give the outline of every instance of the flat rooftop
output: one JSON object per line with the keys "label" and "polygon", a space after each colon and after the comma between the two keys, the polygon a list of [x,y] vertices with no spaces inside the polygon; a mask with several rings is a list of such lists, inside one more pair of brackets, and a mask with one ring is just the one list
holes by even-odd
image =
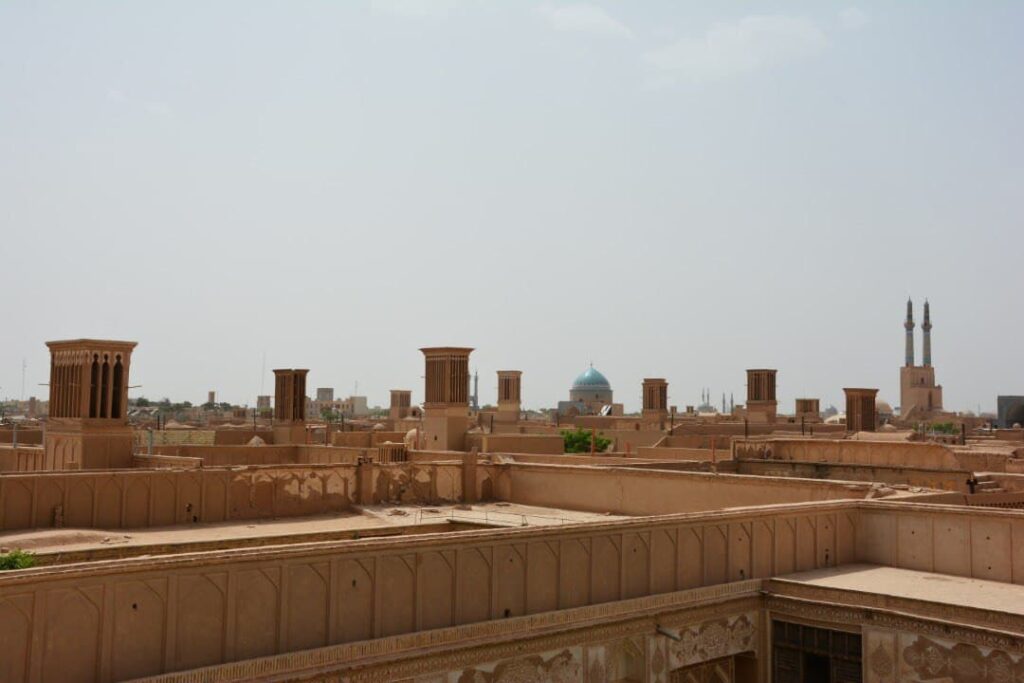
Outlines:
{"label": "flat rooftop", "polygon": [[780,588],[779,594],[785,595],[786,584],[814,587],[861,594],[867,603],[876,603],[870,596],[879,596],[922,601],[962,608],[1024,616],[1024,585],[1020,585],[906,569],[865,564],[851,564],[838,567],[810,571],[787,575],[773,579],[773,584]]}
{"label": "flat rooftop", "polygon": [[161,555],[217,549],[384,536],[414,535],[421,533],[453,532],[484,527],[548,526],[593,521],[624,520],[626,516],[499,502],[488,502],[469,505],[445,505],[431,506],[391,505],[364,506],[345,512],[328,515],[257,520],[241,520],[223,523],[128,529],[98,529],[52,528],[0,533],[0,549],[22,549],[37,554],[41,565],[147,555]]}

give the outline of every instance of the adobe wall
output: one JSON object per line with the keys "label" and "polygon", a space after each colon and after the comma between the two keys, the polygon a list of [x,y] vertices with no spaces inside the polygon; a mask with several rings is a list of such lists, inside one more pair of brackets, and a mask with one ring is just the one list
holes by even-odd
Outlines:
{"label": "adobe wall", "polygon": [[295,446],[296,461],[301,464],[356,464],[361,458],[376,458],[376,448],[366,448],[308,445],[310,446]]}
{"label": "adobe wall", "polygon": [[231,429],[220,429],[214,430],[214,434],[213,445],[243,445],[248,444],[250,440],[257,436],[264,441],[265,444],[273,444],[273,429],[259,428],[255,430],[233,428]]}
{"label": "adobe wall", "polygon": [[17,449],[10,444],[0,444],[0,472],[24,472],[41,471],[45,469],[46,465],[45,450],[39,446],[21,446],[19,435],[19,445]]}
{"label": "adobe wall", "polygon": [[564,439],[560,434],[550,435],[497,434],[469,434],[466,438],[466,449],[476,447],[482,453],[508,453],[543,454],[556,455],[564,453]]}
{"label": "adobe wall", "polygon": [[346,509],[356,500],[355,468],[351,466],[316,466],[306,465],[219,469],[209,468],[190,470],[118,470],[99,472],[24,474],[0,476],[0,529],[8,530],[58,526],[109,529],[163,526],[201,522],[210,523],[231,520],[322,514]]}
{"label": "adobe wall", "polygon": [[949,507],[938,505],[924,505],[907,502],[898,503],[878,502],[861,508],[855,553],[859,561],[888,566],[1011,583],[1024,584],[1024,516],[1018,512],[976,507]]}
{"label": "adobe wall", "polygon": [[[346,510],[354,504],[388,502],[434,504],[458,502],[463,496],[461,463],[400,463],[380,465],[371,463],[363,465],[283,465],[219,468],[131,470],[96,472],[13,474],[0,475],[0,530],[57,527],[116,529],[220,522],[232,520],[315,515]],[[481,485],[490,478],[487,468],[482,468]],[[360,468],[366,468],[364,480],[359,478]]]}
{"label": "adobe wall", "polygon": [[[749,579],[838,564],[854,560],[856,509],[850,502],[811,508],[796,506],[769,511],[631,520],[585,525],[499,529],[387,539],[378,538],[157,557],[38,568],[0,575],[0,615],[6,627],[0,650],[7,680],[65,681],[69,671],[86,681],[112,681],[346,643],[495,620],[505,625],[514,617],[545,614],[544,619],[569,619],[576,613],[552,611],[603,604],[637,614],[644,605],[612,606],[611,602],[735,582],[744,594],[752,589]],[[706,601],[730,595],[731,588],[722,588],[701,596]]]}
{"label": "adobe wall", "polygon": [[297,446],[289,445],[275,445],[253,446],[237,445],[233,446],[195,445],[170,445],[166,446],[154,446],[153,451],[154,455],[170,455],[189,458],[199,458],[205,467],[243,466],[283,464],[297,464]]}
{"label": "adobe wall", "polygon": [[966,493],[968,489],[966,482],[970,473],[954,470],[939,470],[832,463],[815,463],[794,461],[762,460],[737,460],[736,465],[737,474],[777,477],[793,477],[881,483],[912,486]]}
{"label": "adobe wall", "polygon": [[149,442],[149,435],[152,431],[154,445],[177,445],[181,444],[200,445],[214,445],[216,437],[216,430],[179,429],[151,430],[147,429],[133,429],[133,442],[136,448],[145,448]]}
{"label": "adobe wall", "polygon": [[[768,435],[773,433],[800,434],[801,428],[799,423],[778,422],[773,424],[765,424],[747,423],[745,428],[743,421],[733,422],[687,423],[680,424],[678,420],[673,432],[673,436],[690,435],[710,435],[745,436]],[[804,425],[804,435],[817,437],[829,435],[838,436],[845,434],[845,425],[816,423]]]}
{"label": "adobe wall", "polygon": [[[509,434],[513,433],[520,434],[555,435],[560,435],[562,429],[568,428],[567,424],[559,428],[552,424],[548,424],[540,422],[534,422],[520,421],[516,423],[506,423],[495,421],[493,425],[493,433],[498,434]],[[490,428],[489,419],[486,423]]]}
{"label": "adobe wall", "polygon": [[508,477],[508,489],[498,489],[501,499],[523,504],[630,515],[657,515],[739,507],[830,500],[863,498],[872,489],[871,485],[762,477],[756,479],[733,475],[636,469],[523,464],[497,465],[497,478]]}
{"label": "adobe wall", "polygon": [[637,449],[637,457],[655,460],[675,460],[718,461],[731,459],[731,452],[728,448],[722,449],[711,449],[676,447],[659,446],[650,447],[641,447]]}
{"label": "adobe wall", "polygon": [[327,447],[319,445],[210,446],[176,445],[154,447],[153,454],[199,459],[204,467],[249,466],[256,465],[291,464],[356,464],[360,458],[375,458],[376,448]]}
{"label": "adobe wall", "polygon": [[161,455],[135,454],[132,459],[132,467],[144,469],[197,469],[203,467],[203,462],[201,458],[188,457],[169,455]]}
{"label": "adobe wall", "polygon": [[657,444],[660,447],[680,448],[711,449],[714,444],[715,450],[726,450],[730,449],[733,437],[730,435],[700,434],[690,434],[680,435],[667,435],[662,441]]}
{"label": "adobe wall", "polygon": [[912,467],[922,469],[932,469],[961,470],[961,465],[953,452],[946,446],[932,443],[886,442],[842,440],[772,439],[733,440],[733,459],[781,460],[868,465],[888,467]]}
{"label": "adobe wall", "polygon": [[365,448],[375,447],[386,442],[403,443],[407,432],[401,431],[392,431],[371,430],[367,431],[345,432],[331,432],[331,445],[342,447]]}
{"label": "adobe wall", "polygon": [[[19,427],[17,431],[17,440],[19,445],[42,445],[43,441],[43,430],[36,428],[23,428]],[[14,439],[14,430],[10,428],[4,428],[0,429],[0,444],[12,444]]]}

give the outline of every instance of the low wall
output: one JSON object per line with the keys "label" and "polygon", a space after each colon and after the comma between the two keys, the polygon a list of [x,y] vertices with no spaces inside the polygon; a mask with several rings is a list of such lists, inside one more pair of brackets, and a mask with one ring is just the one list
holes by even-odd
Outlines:
{"label": "low wall", "polygon": [[883,442],[844,440],[768,439],[736,439],[733,443],[733,459],[781,460],[894,467],[909,467],[940,470],[961,470],[961,465],[953,453],[947,446],[931,443]]}
{"label": "low wall", "polygon": [[259,428],[255,430],[248,428],[244,429],[236,428],[220,429],[214,430],[213,445],[247,445],[253,438],[258,436],[266,444],[274,444],[273,429]]}
{"label": "low wall", "polygon": [[355,468],[350,466],[306,466],[234,468],[206,468],[191,470],[118,470],[90,472],[7,475],[0,477],[0,528],[7,530],[46,527],[102,528],[107,529],[164,526],[179,524],[319,514],[344,510],[353,503],[355,492]]}
{"label": "low wall", "polygon": [[42,471],[46,469],[45,449],[40,446],[30,446],[22,447],[19,442],[19,446],[15,448],[11,445],[0,444],[0,472],[25,472]]}
{"label": "low wall", "polygon": [[177,456],[173,455],[133,455],[132,465],[134,468],[147,469],[197,469],[202,467],[203,463],[201,458]]}
{"label": "low wall", "polygon": [[676,447],[656,446],[654,447],[642,447],[637,450],[637,457],[655,460],[665,460],[710,461],[714,460],[719,461],[731,459],[731,452],[728,448],[722,449],[709,449]]}
{"label": "low wall", "polygon": [[690,434],[678,435],[665,436],[658,446],[677,448],[711,449],[713,444],[716,450],[726,450],[730,449],[733,436],[729,435],[701,434]]}
{"label": "low wall", "polygon": [[149,441],[149,435],[152,431],[153,445],[175,445],[180,444],[203,445],[215,445],[215,430],[183,429],[151,430],[146,429],[133,429],[133,440],[137,448],[145,448]]}
{"label": "low wall", "polygon": [[406,432],[395,431],[368,430],[370,431],[340,432],[331,432],[331,445],[343,447],[370,448],[389,441],[395,443],[403,443]]}
{"label": "low wall", "polygon": [[750,579],[855,561],[856,508],[848,502],[811,508],[796,506],[769,511],[633,520],[559,527],[531,527],[352,541],[338,541],[38,568],[0,574],[0,615],[6,616],[0,654],[9,681],[64,681],[69,671],[85,682],[121,680],[325,646],[580,607],[736,581],[747,592]]}
{"label": "low wall", "polygon": [[564,453],[564,438],[559,434],[552,435],[526,434],[468,434],[466,440],[467,450],[476,447],[482,453],[510,453],[539,454],[556,455]]}
{"label": "low wall", "polygon": [[310,446],[296,446],[296,462],[304,464],[355,464],[361,459],[374,459],[376,454],[376,448],[364,448],[310,445]]}
{"label": "low wall", "polygon": [[[285,465],[219,468],[120,470],[0,475],[0,530],[58,527],[116,529],[324,514],[348,509],[351,505],[399,501],[404,503],[434,504],[459,502],[463,497],[461,463],[367,463],[363,465]],[[478,467],[481,483],[491,480],[488,467]]]}
{"label": "low wall", "polygon": [[736,465],[737,474],[779,477],[792,477],[881,483],[912,486],[949,491],[967,492],[968,488],[966,483],[969,473],[956,470],[934,470],[897,467],[884,467],[880,466],[768,460],[737,460]]}
{"label": "low wall", "polygon": [[1019,512],[980,507],[968,507],[919,504],[911,501],[898,503],[880,502],[862,506],[857,533],[857,556],[859,561],[888,566],[1010,583],[1024,584],[1024,517]]}
{"label": "low wall", "polygon": [[289,445],[275,446],[271,445],[257,446],[172,445],[154,447],[153,455],[169,455],[200,459],[205,467],[241,466],[283,464],[296,464],[298,457],[297,446]]}
{"label": "low wall", "polygon": [[[24,445],[28,446],[35,445],[37,446],[42,445],[43,435],[43,430],[36,428],[19,428],[17,431],[17,441],[19,445]],[[0,444],[12,444],[14,441],[14,430],[8,428],[0,429]]]}
{"label": "low wall", "polygon": [[755,478],[732,475],[640,469],[522,464],[498,465],[496,497],[516,503],[628,515],[656,515],[752,506],[830,500],[864,498],[873,487],[866,484],[813,481],[763,477]]}

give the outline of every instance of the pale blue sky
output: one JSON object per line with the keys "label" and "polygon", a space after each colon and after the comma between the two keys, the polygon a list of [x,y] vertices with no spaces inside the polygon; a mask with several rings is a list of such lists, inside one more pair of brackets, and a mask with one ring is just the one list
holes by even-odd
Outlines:
{"label": "pale blue sky", "polygon": [[745,367],[777,367],[783,410],[800,394],[839,404],[842,386],[877,386],[896,405],[905,298],[933,301],[934,358],[949,408],[993,410],[996,393],[1024,393],[1019,351],[1022,338],[1024,150],[1024,3],[431,2],[388,0],[370,2],[0,2],[0,281],[6,294],[0,334],[0,395],[20,395],[22,358],[28,362],[26,394],[46,395],[48,339],[88,336],[138,340],[132,379],[146,396],[202,401],[210,388],[228,401],[252,403],[261,385],[271,392],[270,367],[310,367],[309,383],[350,393],[356,381],[372,403],[385,403],[390,387],[408,387],[422,401],[420,345],[475,345],[483,402],[495,400],[495,369],[522,369],[526,406],[552,406],[590,360],[608,376],[627,409],[638,408],[642,376],[666,376],[674,405],[696,404],[703,386],[744,399]]}

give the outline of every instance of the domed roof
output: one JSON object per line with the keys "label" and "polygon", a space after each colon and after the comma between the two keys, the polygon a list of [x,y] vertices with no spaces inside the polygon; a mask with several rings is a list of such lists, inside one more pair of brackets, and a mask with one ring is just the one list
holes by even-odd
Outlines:
{"label": "domed roof", "polygon": [[578,376],[573,383],[572,389],[600,389],[611,390],[611,386],[606,377],[592,366],[591,366]]}

